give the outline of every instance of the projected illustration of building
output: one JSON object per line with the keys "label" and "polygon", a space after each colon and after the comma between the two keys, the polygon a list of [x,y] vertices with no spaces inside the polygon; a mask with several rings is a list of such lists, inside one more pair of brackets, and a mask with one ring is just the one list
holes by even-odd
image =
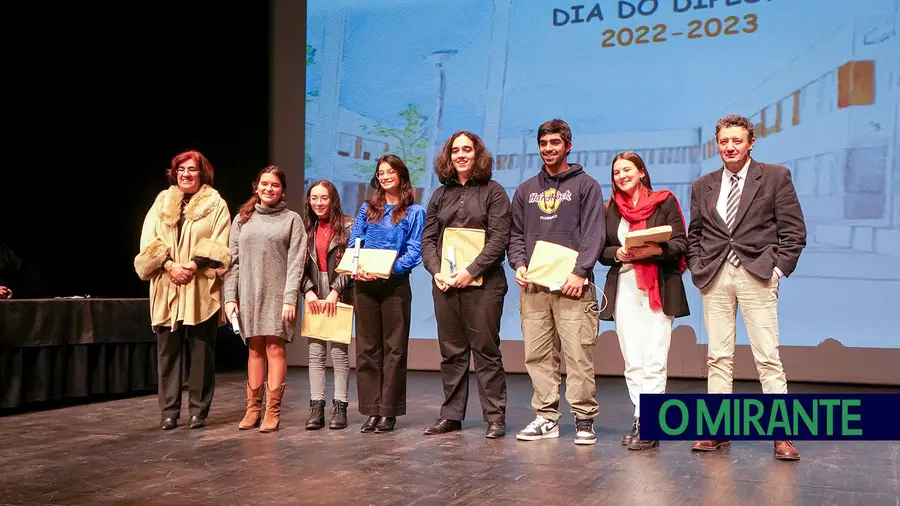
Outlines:
{"label": "projected illustration of building", "polygon": [[[858,19],[796,59],[782,78],[765,83],[730,107],[748,115],[756,126],[757,145],[754,156],[789,166],[809,226],[810,251],[837,251],[872,252],[892,256],[900,255],[900,167],[897,149],[900,144],[900,105],[900,45],[896,31],[896,20]],[[713,123],[712,119],[703,124],[703,171],[715,169],[720,163],[713,141]],[[900,280],[900,267],[880,271],[882,276]]]}
{"label": "projected illustration of building", "polygon": [[[614,121],[595,120],[591,109],[604,107],[580,96],[552,96],[563,109],[576,103],[588,110],[575,130],[570,162],[579,163],[601,183],[605,197],[611,195],[610,164],[616,152],[636,150],[648,165],[655,188],[670,189],[681,202],[685,219],[689,220],[690,186],[699,176],[722,166],[712,135],[717,117],[734,112],[749,116],[756,126],[755,159],[789,166],[808,225],[808,245],[797,269],[782,290],[796,293],[784,299],[781,329],[786,343],[809,346],[831,336],[848,346],[877,346],[880,323],[871,318],[851,324],[826,314],[890,314],[892,299],[883,295],[900,289],[900,110],[900,42],[897,13],[900,1],[868,0],[865,4],[829,3],[829,32],[807,25],[801,37],[783,25],[771,35],[796,44],[768,48],[771,62],[762,73],[751,75],[737,93],[693,94],[685,111],[660,123],[655,112],[678,105],[664,91],[642,97],[637,126],[616,130]],[[481,65],[483,80],[465,89],[480,104],[441,135],[433,136],[433,70],[421,56],[446,46],[447,37],[426,30],[394,50],[370,50],[385,23],[417,22],[400,7],[377,19],[378,10],[322,7],[308,42],[316,48],[314,65],[307,57],[308,88],[306,182],[326,177],[337,184],[345,211],[352,216],[369,193],[374,161],[385,152],[400,153],[419,138],[425,144],[407,152],[420,160],[414,184],[420,203],[428,200],[431,143],[458,128],[471,129],[482,136],[495,158],[495,176],[511,197],[518,185],[541,169],[532,104],[518,100],[547,90],[531,86],[529,51],[509,42],[540,45],[539,28],[516,27],[533,17],[536,7],[504,0],[485,1],[474,33],[485,34],[473,51],[450,62],[460,68]],[[619,79],[608,74],[606,55],[625,66],[624,51],[585,59],[579,72],[594,83],[579,89],[588,94],[602,88],[600,99],[617,104],[631,100],[627,88],[607,91]],[[413,334],[432,335],[433,309],[428,297],[414,299]],[[692,316],[685,321],[704,342],[700,293],[688,285]],[[402,74],[380,76],[385,82],[373,88],[374,72],[408,60],[413,73],[425,68],[415,81]],[[408,102],[429,121],[404,123],[396,108],[398,95],[419,97]],[[719,72],[724,64],[711,57],[703,64],[668,70],[687,75]],[[706,54],[723,44],[722,38],[686,43],[690,54]],[[352,62],[367,69],[349,78],[344,56],[348,39],[356,41]],[[518,316],[515,311],[504,312],[504,334],[518,340]],[[644,46],[641,54],[680,54],[674,41],[665,46]],[[570,44],[586,43],[575,30],[551,32]],[[431,281],[423,268],[413,273],[414,289],[425,289]],[[760,33],[739,47],[750,52],[769,41]],[[471,105],[457,97],[446,105],[449,114]],[[468,75],[458,74],[447,86],[457,91]],[[510,290],[507,303],[516,306],[516,290]],[[542,109],[540,115],[555,114],[556,108]],[[777,9],[763,4],[745,9]],[[376,105],[392,99],[390,108]],[[597,266],[598,276],[607,270]]]}

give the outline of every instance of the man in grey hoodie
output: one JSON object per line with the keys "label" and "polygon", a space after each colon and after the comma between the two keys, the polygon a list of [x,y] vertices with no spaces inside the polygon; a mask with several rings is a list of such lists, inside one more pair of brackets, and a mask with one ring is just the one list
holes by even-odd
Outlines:
{"label": "man in grey hoodie", "polygon": [[[521,184],[516,190],[512,203],[512,223],[508,255],[510,265],[516,272],[516,281],[520,287],[520,306],[525,352],[526,369],[532,380],[534,391],[532,405],[537,413],[537,418],[517,434],[517,439],[530,441],[559,437],[560,363],[560,348],[566,360],[566,398],[575,417],[577,444],[595,444],[593,420],[599,409],[596,397],[593,352],[599,329],[599,319],[593,269],[605,242],[604,204],[600,184],[578,164],[569,164],[566,159],[572,148],[571,130],[566,122],[556,119],[541,124],[537,136],[543,165],[539,173]],[[578,251],[575,267],[557,291],[529,282],[527,270],[537,240],[550,242]]]}

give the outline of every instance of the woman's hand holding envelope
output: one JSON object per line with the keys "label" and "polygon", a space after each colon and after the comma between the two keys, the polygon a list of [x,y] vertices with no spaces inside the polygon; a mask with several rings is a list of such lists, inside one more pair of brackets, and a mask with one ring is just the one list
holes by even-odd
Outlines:
{"label": "woman's hand holding envelope", "polygon": [[358,281],[369,282],[378,279],[373,275],[368,274],[366,271],[360,268],[357,274],[352,278]]}
{"label": "woman's hand holding envelope", "polygon": [[307,305],[307,309],[309,313],[314,315],[319,314],[320,310],[319,299],[313,290],[309,290],[305,296],[305,301]]}
{"label": "woman's hand holding envelope", "polygon": [[616,252],[616,257],[619,261],[624,263],[633,260],[631,250],[623,246],[619,247]]}
{"label": "woman's hand holding envelope", "polygon": [[663,252],[661,248],[657,243],[646,243],[639,246],[628,248],[621,246],[616,252],[616,258],[621,262],[629,262],[659,255]]}
{"label": "woman's hand holding envelope", "polygon": [[333,289],[331,291],[324,301],[319,301],[319,307],[320,311],[324,312],[327,317],[332,317],[336,315],[337,311],[338,292]]}

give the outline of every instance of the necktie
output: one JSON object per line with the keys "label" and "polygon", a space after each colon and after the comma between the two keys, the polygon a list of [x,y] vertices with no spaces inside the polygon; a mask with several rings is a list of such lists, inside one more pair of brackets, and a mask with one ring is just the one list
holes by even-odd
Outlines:
{"label": "necktie", "polygon": [[[737,174],[733,174],[730,179],[731,185],[727,199],[726,212],[726,224],[731,232],[733,230],[734,224],[740,199],[740,195],[739,182],[740,178]],[[739,266],[740,262],[733,249],[734,248],[730,248],[727,257],[728,261],[735,266]]]}

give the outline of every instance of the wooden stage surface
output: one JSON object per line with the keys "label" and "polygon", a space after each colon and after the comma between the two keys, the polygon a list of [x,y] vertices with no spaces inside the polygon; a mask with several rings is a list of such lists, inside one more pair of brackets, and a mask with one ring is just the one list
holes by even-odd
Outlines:
{"label": "wooden stage surface", "polygon": [[[408,415],[400,418],[393,434],[362,434],[357,430],[365,418],[356,411],[355,380],[351,378],[350,426],[343,430],[304,431],[309,399],[306,368],[290,368],[281,431],[268,434],[236,430],[244,408],[243,373],[220,373],[208,427],[191,431],[184,425],[167,433],[159,430],[156,396],[146,396],[0,417],[0,504],[238,504],[407,505],[456,504],[679,505],[900,505],[900,442],[865,442],[851,443],[795,442],[802,455],[799,462],[774,461],[770,442],[734,442],[729,450],[707,454],[692,454],[688,442],[663,442],[660,448],[643,452],[628,451],[619,441],[630,426],[631,410],[623,378],[598,378],[598,397],[602,412],[595,422],[596,446],[574,446],[574,423],[564,400],[561,405],[564,415],[560,439],[531,442],[517,441],[513,435],[532,419],[530,381],[526,375],[509,375],[508,436],[502,440],[485,440],[474,377],[470,380],[469,418],[462,431],[440,436],[424,436],[421,431],[436,418],[443,395],[438,373],[414,372],[409,375]],[[892,392],[900,390],[842,386],[790,384],[791,392]],[[670,380],[670,392],[705,392],[704,381]],[[736,391],[759,391],[758,383],[738,383]],[[188,420],[186,392],[181,422]],[[330,368],[326,393],[332,393]]]}

